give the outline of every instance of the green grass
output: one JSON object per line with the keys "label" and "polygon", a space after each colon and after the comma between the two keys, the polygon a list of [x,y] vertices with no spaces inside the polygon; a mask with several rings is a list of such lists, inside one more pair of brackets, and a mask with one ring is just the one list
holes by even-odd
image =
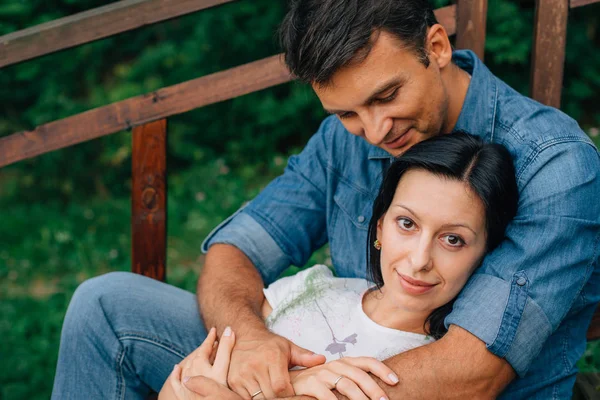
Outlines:
{"label": "green grass", "polygon": [[[0,227],[0,346],[0,399],[46,399],[50,396],[58,350],[61,325],[69,300],[78,284],[89,278],[110,271],[130,269],[130,198],[103,197],[79,202],[66,203],[50,199],[37,202],[20,202],[14,194],[6,193],[0,199],[3,215]],[[169,177],[169,191],[168,283],[194,291],[197,274],[204,262],[199,249],[202,240],[211,229],[246,200],[255,196],[265,184],[283,170],[282,157],[275,157],[268,165],[256,165],[233,171],[218,160],[188,171],[183,175]],[[592,343],[580,363],[582,370],[597,373],[600,369],[600,344]],[[328,256],[326,247],[317,252],[308,263],[325,262]],[[298,268],[291,268],[287,273],[294,273]]]}

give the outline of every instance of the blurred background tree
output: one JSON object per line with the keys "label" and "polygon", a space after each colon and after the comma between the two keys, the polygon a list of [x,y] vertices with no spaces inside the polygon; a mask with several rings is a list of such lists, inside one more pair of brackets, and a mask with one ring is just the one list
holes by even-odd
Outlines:
{"label": "blurred background tree", "polygon": [[[59,342],[60,328],[68,302],[79,282],[112,270],[130,270],[130,206],[131,140],[128,131],[24,161],[0,170],[0,350],[0,399],[46,399],[50,396]],[[276,29],[286,10],[286,1],[243,0],[9,67],[0,70],[0,137],[80,112],[278,53]],[[310,88],[295,82],[169,118],[169,203],[168,282],[193,291],[197,274],[203,263],[198,246],[209,231],[283,170],[287,157],[301,149],[325,115]],[[600,86],[599,4],[570,11],[562,107],[598,142]],[[489,0],[485,64],[497,75],[522,93],[528,92],[534,0]],[[98,0],[0,0],[0,35],[110,3]],[[579,365],[586,371],[600,371],[600,346],[591,344]],[[315,255],[311,261],[327,261],[327,248]],[[436,8],[451,3],[447,0],[435,0]]]}

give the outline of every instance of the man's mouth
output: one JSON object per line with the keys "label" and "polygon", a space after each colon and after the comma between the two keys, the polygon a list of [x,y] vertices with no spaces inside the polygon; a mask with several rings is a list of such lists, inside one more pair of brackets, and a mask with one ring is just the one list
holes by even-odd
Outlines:
{"label": "man's mouth", "polygon": [[402,147],[406,145],[412,134],[413,129],[411,128],[405,132],[392,140],[393,141],[384,142],[384,147],[390,149],[397,149]]}

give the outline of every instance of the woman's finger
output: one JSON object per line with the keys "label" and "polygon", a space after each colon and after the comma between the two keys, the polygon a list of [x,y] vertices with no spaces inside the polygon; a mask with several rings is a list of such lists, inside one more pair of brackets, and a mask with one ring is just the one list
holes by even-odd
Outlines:
{"label": "woman's finger", "polygon": [[340,361],[357,367],[376,376],[382,380],[386,383],[393,386],[399,382],[398,378],[394,371],[382,362],[370,357],[346,357],[340,360]]}
{"label": "woman's finger", "polygon": [[[335,386],[335,388],[339,393],[344,395],[351,400],[369,400],[369,399],[362,390],[353,380],[349,378],[344,376],[339,380]],[[372,400],[381,400],[382,396],[378,397]],[[388,397],[382,397],[386,399]]]}
{"label": "woman's finger", "polygon": [[358,389],[360,393],[372,400],[379,400],[388,398],[384,391],[367,372],[356,366],[341,361],[340,362],[332,363],[332,370],[336,372],[338,375],[343,377],[336,386],[340,393],[345,390],[344,394],[348,396],[345,392],[352,393],[352,398],[362,398],[360,394],[355,390]]}
{"label": "woman's finger", "polygon": [[217,338],[216,330],[214,327],[210,329],[208,334],[206,338],[199,348],[198,348],[193,352],[196,357],[202,357],[207,360],[209,360],[213,347],[213,345]]}
{"label": "woman's finger", "polygon": [[232,351],[235,344],[235,334],[230,327],[227,327],[224,332],[219,343],[214,363],[213,364],[213,378],[219,383],[226,385]]}
{"label": "woman's finger", "polygon": [[301,395],[305,395],[309,396],[314,397],[320,400],[337,400],[337,397],[335,396],[330,388],[331,382],[329,383],[322,382],[320,379],[315,376],[310,376],[307,380],[305,385],[302,385],[302,388],[295,394]]}
{"label": "woman's finger", "polygon": [[181,382],[181,376],[182,370],[179,365],[175,365],[174,369],[168,379],[171,385],[174,392],[178,399],[184,399],[185,393],[184,387]]}

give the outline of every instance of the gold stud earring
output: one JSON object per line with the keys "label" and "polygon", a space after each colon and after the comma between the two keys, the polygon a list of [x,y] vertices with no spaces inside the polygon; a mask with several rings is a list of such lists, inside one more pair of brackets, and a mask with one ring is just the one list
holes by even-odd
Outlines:
{"label": "gold stud earring", "polygon": [[375,249],[380,250],[381,250],[381,246],[382,248],[380,241],[377,239],[376,239],[373,244],[375,248]]}

